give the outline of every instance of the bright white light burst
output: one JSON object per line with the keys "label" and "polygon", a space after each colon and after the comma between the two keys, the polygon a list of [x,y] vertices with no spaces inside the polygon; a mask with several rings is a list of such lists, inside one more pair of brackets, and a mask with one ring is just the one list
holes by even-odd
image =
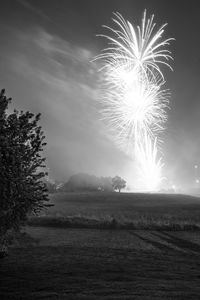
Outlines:
{"label": "bright white light burst", "polygon": [[161,70],[161,65],[165,65],[172,69],[168,61],[172,59],[170,51],[165,48],[172,39],[163,39],[165,24],[157,30],[155,29],[156,25],[153,21],[154,15],[147,19],[145,9],[141,26],[134,28],[129,21],[125,21],[121,14],[115,12],[113,20],[118,29],[111,28],[107,26],[102,26],[110,31],[112,35],[100,35],[108,40],[109,46],[99,55],[94,59],[103,61],[101,69],[103,73],[101,100],[103,104],[102,113],[110,128],[114,133],[115,138],[119,146],[129,153],[134,154],[139,166],[140,180],[143,181],[143,188],[150,190],[157,190],[162,179],[161,172],[163,165],[161,155],[158,150],[160,133],[164,130],[164,125],[167,119],[166,109],[168,105],[169,92],[163,88],[165,83],[164,76]]}

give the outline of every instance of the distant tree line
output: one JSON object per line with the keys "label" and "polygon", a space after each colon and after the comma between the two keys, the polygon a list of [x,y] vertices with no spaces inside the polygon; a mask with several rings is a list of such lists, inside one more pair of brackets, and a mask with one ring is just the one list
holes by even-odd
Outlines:
{"label": "distant tree line", "polygon": [[85,173],[79,173],[70,177],[68,181],[67,182],[63,184],[59,183],[54,183],[50,180],[46,182],[46,183],[49,193],[60,192],[92,192],[96,191],[103,192],[112,192],[116,190],[121,191],[121,189],[125,188],[126,186],[126,181],[121,178],[122,177],[116,176],[114,178],[110,177],[99,177]]}

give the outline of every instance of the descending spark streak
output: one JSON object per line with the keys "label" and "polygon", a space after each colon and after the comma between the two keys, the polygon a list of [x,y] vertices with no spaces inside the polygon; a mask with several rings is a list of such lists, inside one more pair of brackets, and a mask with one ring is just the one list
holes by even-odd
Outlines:
{"label": "descending spark streak", "polygon": [[146,183],[146,188],[149,190],[156,190],[163,179],[162,175],[161,174],[163,165],[161,157],[158,160],[157,157],[158,152],[157,145],[157,137],[155,138],[153,142],[152,141],[147,134],[144,137],[143,144],[138,144],[136,148],[136,154],[139,161],[138,162],[140,166],[140,181]]}
{"label": "descending spark streak", "polygon": [[172,58],[169,51],[165,48],[172,39],[162,39],[166,23],[155,32],[154,14],[147,20],[145,9],[141,26],[135,29],[129,21],[125,21],[121,14],[115,13],[115,18],[112,19],[119,29],[115,29],[105,26],[112,33],[114,37],[107,35],[100,35],[108,40],[109,46],[99,55],[94,59],[103,61],[103,66],[100,68],[104,75],[102,90],[102,99],[103,104],[102,115],[107,121],[111,129],[116,133],[115,137],[119,145],[128,152],[130,153],[134,150],[135,157],[140,165],[140,170],[143,174],[141,177],[149,189],[156,189],[161,181],[161,170],[163,165],[160,159],[157,158],[158,154],[159,134],[164,128],[164,124],[167,119],[166,109],[168,106],[168,100],[169,92],[163,88],[165,82],[163,74],[160,67],[163,64],[172,69],[168,61]]}

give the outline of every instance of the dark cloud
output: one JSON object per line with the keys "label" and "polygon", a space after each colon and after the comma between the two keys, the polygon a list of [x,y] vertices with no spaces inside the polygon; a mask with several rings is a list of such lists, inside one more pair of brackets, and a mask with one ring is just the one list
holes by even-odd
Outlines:
{"label": "dark cloud", "polygon": [[37,15],[45,19],[50,20],[50,19],[41,9],[36,6],[32,4],[27,0],[17,0],[17,2],[25,8]]}

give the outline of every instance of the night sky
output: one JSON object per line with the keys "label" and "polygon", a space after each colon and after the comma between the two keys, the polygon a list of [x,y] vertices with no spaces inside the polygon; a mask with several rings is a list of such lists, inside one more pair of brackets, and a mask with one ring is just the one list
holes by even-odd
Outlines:
{"label": "night sky", "polygon": [[45,132],[48,145],[45,152],[50,173],[52,178],[66,181],[70,175],[79,172],[85,172],[99,176],[113,176],[117,174],[134,181],[134,162],[125,154],[117,148],[100,118],[98,96],[98,81],[97,66],[91,63],[92,58],[99,53],[106,45],[105,41],[95,35],[104,32],[102,24],[113,26],[111,19],[113,12],[119,12],[133,24],[140,25],[142,14],[146,7],[148,14],[155,14],[155,20],[158,25],[168,23],[164,37],[171,37],[175,38],[170,47],[174,60],[172,64],[173,72],[166,68],[162,68],[166,81],[166,86],[171,92],[169,116],[166,132],[162,135],[164,142],[162,146],[165,165],[163,172],[168,179],[168,184],[174,184],[180,188],[194,185],[195,176],[194,165],[200,165],[200,36],[200,18],[199,1],[192,0],[188,1],[138,0],[102,1],[92,0],[60,0],[56,1],[42,0],[1,0],[0,33],[1,37],[0,58],[0,88],[5,88],[7,96],[13,97],[12,107],[19,109],[42,113],[41,123]]}

